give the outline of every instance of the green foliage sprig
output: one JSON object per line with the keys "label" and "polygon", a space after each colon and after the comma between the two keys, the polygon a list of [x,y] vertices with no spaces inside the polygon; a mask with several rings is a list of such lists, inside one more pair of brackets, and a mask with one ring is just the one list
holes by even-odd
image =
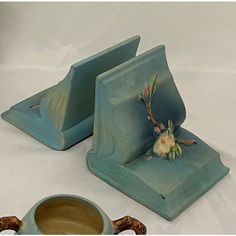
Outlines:
{"label": "green foliage sprig", "polygon": [[147,118],[149,122],[153,125],[154,131],[157,135],[157,138],[154,144],[153,148],[153,152],[159,156],[160,158],[164,158],[166,157],[170,160],[174,160],[178,157],[181,157],[183,153],[180,144],[187,145],[197,144],[194,140],[176,139],[174,135],[174,129],[173,122],[170,120],[167,121],[167,127],[162,123],[157,121],[154,116],[152,110],[152,101],[157,89],[158,85],[158,76],[156,73],[150,80],[150,82],[145,86],[144,90],[140,96],[139,95],[140,100],[144,103],[147,113]]}

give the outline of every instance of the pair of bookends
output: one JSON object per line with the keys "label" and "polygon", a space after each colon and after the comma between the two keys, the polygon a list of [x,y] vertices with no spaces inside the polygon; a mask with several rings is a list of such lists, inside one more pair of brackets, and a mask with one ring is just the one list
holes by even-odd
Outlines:
{"label": "pair of bookends", "polygon": [[[167,219],[172,220],[207,191],[228,173],[229,169],[222,164],[219,153],[213,149],[189,131],[181,127],[186,115],[185,107],[169,70],[166,59],[164,46],[159,46],[135,57],[140,38],[136,36],[73,65],[65,78],[56,85],[37,94],[15,105],[9,110],[2,114],[3,118],[49,147],[59,150],[64,150],[94,133],[92,150],[87,154],[87,166],[93,173],[106,182]],[[183,141],[178,144],[176,140],[194,140],[195,145],[186,145]],[[161,146],[162,142],[167,142],[173,146]],[[150,78],[157,78],[157,81],[152,80],[150,85]],[[155,125],[156,120],[162,125]],[[153,90],[156,85],[159,91]],[[146,106],[142,103],[142,98]],[[157,150],[155,154],[152,150]]]}

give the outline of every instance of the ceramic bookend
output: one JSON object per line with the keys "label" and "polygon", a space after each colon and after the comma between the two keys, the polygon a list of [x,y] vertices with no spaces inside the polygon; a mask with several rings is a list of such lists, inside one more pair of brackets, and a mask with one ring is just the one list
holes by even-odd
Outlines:
{"label": "ceramic bookend", "polygon": [[101,208],[91,201],[80,196],[60,194],[47,197],[36,203],[25,215],[22,220],[18,219],[16,216],[0,217],[0,232],[6,230],[14,230],[18,234],[26,234],[35,235],[44,234],[57,235],[68,234],[72,235],[77,234],[117,234],[126,230],[132,230],[137,234],[146,234],[146,226],[138,220],[129,216],[126,216],[118,220],[112,221]]}
{"label": "ceramic bookend", "polygon": [[195,201],[228,173],[229,169],[222,164],[219,153],[213,149],[192,133],[181,127],[186,115],[184,105],[168,67],[166,59],[164,46],[159,46],[130,60],[98,76],[96,80],[96,88],[94,124],[93,148],[87,155],[87,165],[92,172],[103,180],[129,196],[167,219],[172,220]]}
{"label": "ceramic bookend", "polygon": [[7,111],[2,114],[2,118],[9,122],[51,148],[58,150],[64,150],[92,134],[93,130],[94,97],[95,87],[95,80],[96,76],[134,57],[136,53],[140,38],[139,36],[131,38],[86,59],[72,65],[69,72],[63,80],[56,85],[37,94],[13,106]]}

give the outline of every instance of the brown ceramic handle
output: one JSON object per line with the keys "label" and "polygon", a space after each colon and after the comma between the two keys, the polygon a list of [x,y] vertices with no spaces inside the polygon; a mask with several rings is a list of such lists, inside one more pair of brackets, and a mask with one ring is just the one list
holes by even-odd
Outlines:
{"label": "brown ceramic handle", "polygon": [[113,227],[115,232],[113,233],[118,234],[123,231],[128,230],[133,230],[137,235],[146,234],[146,226],[142,223],[136,219],[129,216],[126,216],[122,218],[117,220],[113,221]]}
{"label": "brown ceramic handle", "polygon": [[22,221],[20,220],[15,216],[7,216],[9,217],[4,217],[0,218],[0,232],[6,230],[13,230],[17,232],[19,231],[21,226],[22,226]]}

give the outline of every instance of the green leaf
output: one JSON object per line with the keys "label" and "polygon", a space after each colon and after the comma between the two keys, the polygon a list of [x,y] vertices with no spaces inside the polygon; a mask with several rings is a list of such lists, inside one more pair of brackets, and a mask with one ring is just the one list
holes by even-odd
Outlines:
{"label": "green leaf", "polygon": [[156,73],[153,79],[153,80],[152,84],[153,82],[152,87],[152,96],[153,96],[157,88],[157,81],[158,77]]}
{"label": "green leaf", "polygon": [[176,159],[176,155],[174,150],[173,152],[173,156],[172,157],[174,161]]}
{"label": "green leaf", "polygon": [[181,155],[182,157],[182,151],[181,147],[177,142],[175,145],[177,149],[177,151],[180,157]]}
{"label": "green leaf", "polygon": [[175,160],[176,159],[176,155],[175,152],[174,147],[172,147],[168,155],[170,160]]}
{"label": "green leaf", "polygon": [[168,127],[172,132],[173,130],[173,124],[171,120],[168,120]]}
{"label": "green leaf", "polygon": [[156,91],[157,85],[157,74],[156,74],[152,76],[150,80],[149,84],[151,88],[150,95],[149,93],[150,97],[150,101],[152,99]]}

